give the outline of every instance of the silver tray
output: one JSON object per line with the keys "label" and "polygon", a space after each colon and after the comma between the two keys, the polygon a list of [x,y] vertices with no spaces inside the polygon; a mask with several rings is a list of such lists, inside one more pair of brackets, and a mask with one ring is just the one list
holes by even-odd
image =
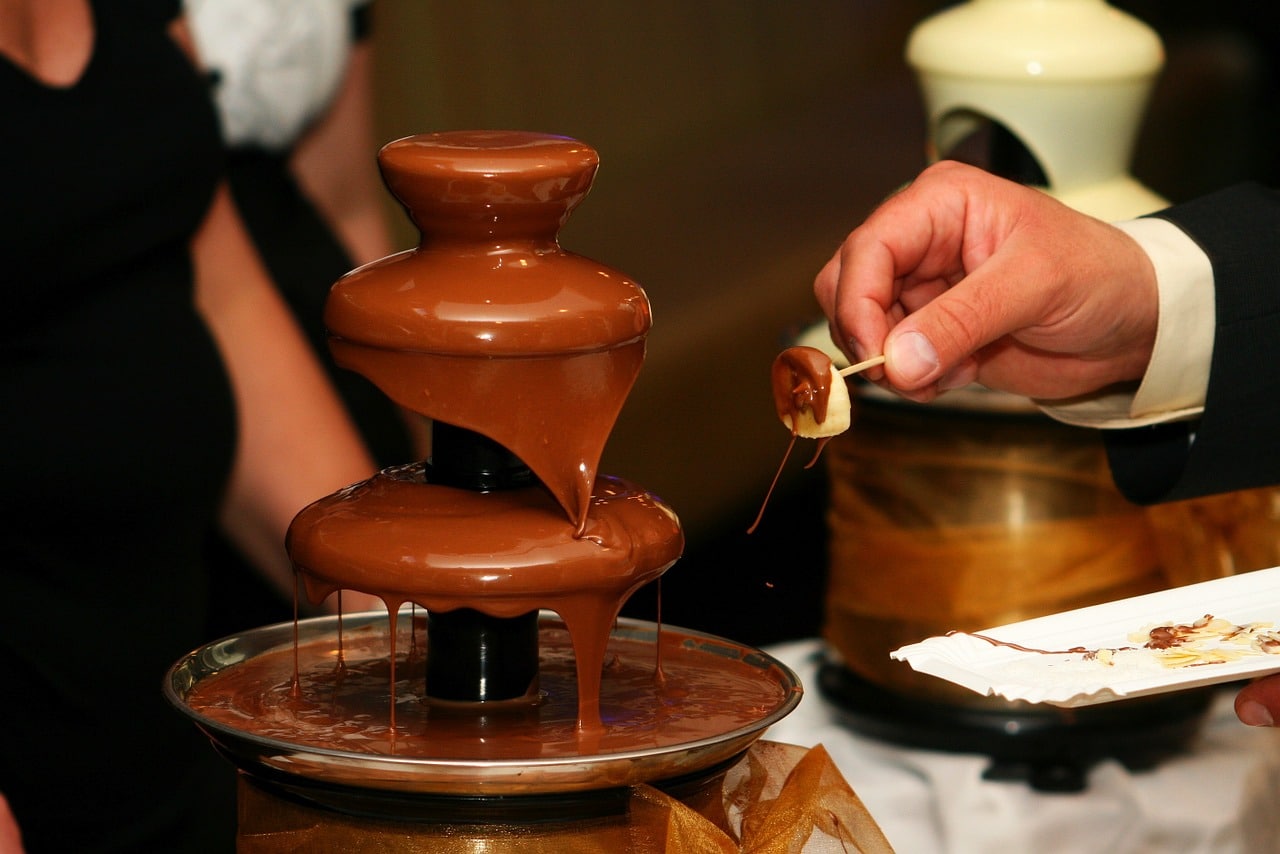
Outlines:
{"label": "silver tray", "polygon": [[[385,755],[324,749],[261,736],[212,719],[187,705],[193,687],[216,673],[267,652],[293,646],[295,624],[288,622],[254,629],[207,644],[186,655],[171,667],[162,686],[166,697],[211,739],[215,747],[240,768],[317,784],[418,794],[479,797],[582,792],[677,780],[722,767],[741,755],[767,728],[789,714],[801,700],[802,687],[793,670],[760,650],[715,636],[665,625],[661,627],[665,647],[673,636],[679,640],[682,659],[710,668],[724,667],[728,660],[746,668],[781,698],[776,704],[759,709],[747,725],[698,740],[624,752],[522,759],[476,759]],[[304,644],[330,636],[337,638],[338,617],[332,616],[298,621],[298,643]],[[654,645],[657,637],[657,624],[620,618],[612,637]],[[385,611],[342,616],[343,631],[353,631],[374,623],[387,624]],[[555,614],[543,612],[539,624],[563,625]]]}

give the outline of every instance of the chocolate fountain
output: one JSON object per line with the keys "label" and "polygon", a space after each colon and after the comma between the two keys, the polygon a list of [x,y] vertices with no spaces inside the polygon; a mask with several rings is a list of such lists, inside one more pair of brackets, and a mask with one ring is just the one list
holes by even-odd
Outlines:
{"label": "chocolate fountain", "polygon": [[295,517],[286,542],[303,590],[313,603],[344,589],[381,596],[387,611],[296,621],[217,641],[178,661],[165,684],[168,695],[241,770],[241,829],[302,804],[320,814],[327,835],[349,831],[364,818],[410,823],[395,832],[437,841],[456,823],[574,820],[615,812],[627,787],[643,783],[679,793],[717,778],[799,701],[800,687],[791,671],[754,649],[694,632],[617,618],[624,601],[638,588],[659,578],[680,557],[684,538],[677,517],[662,500],[634,483],[596,471],[606,440],[640,369],[651,318],[647,296],[629,277],[559,247],[557,232],[589,189],[599,162],[595,150],[573,139],[519,132],[475,131],[414,136],[388,144],[378,155],[385,180],[423,235],[419,246],[352,271],[333,286],[325,314],[335,361],[366,376],[399,405],[433,420],[433,446],[428,461],[398,465],[311,504]]}

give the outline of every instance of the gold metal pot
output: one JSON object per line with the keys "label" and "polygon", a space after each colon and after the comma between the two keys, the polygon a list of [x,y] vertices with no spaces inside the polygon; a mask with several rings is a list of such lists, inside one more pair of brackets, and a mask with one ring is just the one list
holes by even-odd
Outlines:
{"label": "gold metal pot", "polygon": [[1018,620],[1161,589],[1166,585],[1155,540],[1144,510],[1123,499],[1112,483],[1099,433],[1054,422],[1025,401],[980,390],[954,393],[950,402],[922,406],[892,398],[871,387],[856,400],[853,428],[830,442],[824,454],[830,475],[830,567],[825,636],[850,670],[877,685],[900,693],[962,705],[1009,705],[1007,701],[984,698],[890,660],[889,652],[901,645],[956,629],[974,631]]}

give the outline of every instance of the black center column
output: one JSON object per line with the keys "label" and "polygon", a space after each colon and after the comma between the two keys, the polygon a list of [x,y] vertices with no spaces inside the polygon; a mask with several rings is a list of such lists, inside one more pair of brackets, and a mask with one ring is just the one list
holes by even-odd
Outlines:
{"label": "black center column", "polygon": [[[445,612],[429,611],[427,619],[427,649],[426,692],[429,697],[444,700],[470,702],[508,700],[536,694],[538,674],[538,611],[532,611],[514,618],[493,617],[468,607]],[[505,447],[475,432],[437,421],[432,424],[432,454],[426,469],[429,483],[483,492],[531,488],[539,483],[527,466]]]}

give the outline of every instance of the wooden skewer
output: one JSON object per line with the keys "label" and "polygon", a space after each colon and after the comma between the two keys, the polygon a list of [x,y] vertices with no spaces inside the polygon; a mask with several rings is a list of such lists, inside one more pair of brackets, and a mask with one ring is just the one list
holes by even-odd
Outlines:
{"label": "wooden skewer", "polygon": [[846,377],[872,367],[885,363],[885,356],[879,355],[838,370],[839,376]]}

